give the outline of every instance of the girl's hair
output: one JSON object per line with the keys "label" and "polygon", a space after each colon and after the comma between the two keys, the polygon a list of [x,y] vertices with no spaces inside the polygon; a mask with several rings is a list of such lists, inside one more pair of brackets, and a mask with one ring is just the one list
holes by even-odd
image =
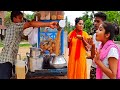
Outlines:
{"label": "girl's hair", "polygon": [[77,25],[77,23],[81,20],[83,19],[79,18],[76,18],[75,21],[75,25]]}
{"label": "girl's hair", "polygon": [[120,31],[119,25],[115,23],[113,23],[113,24],[115,28],[115,35],[118,35]]}
{"label": "girl's hair", "polygon": [[115,35],[115,32],[119,30],[118,26],[116,29],[116,26],[113,24],[109,22],[104,21],[103,24],[103,26],[105,30],[105,34],[111,33],[110,34],[109,40],[113,40]]}

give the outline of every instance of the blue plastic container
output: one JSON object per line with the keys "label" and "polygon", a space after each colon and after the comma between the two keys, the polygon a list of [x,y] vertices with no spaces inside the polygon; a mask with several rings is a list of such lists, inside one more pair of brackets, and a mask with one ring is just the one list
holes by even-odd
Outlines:
{"label": "blue plastic container", "polygon": [[[55,39],[57,34],[57,30],[53,30],[53,31],[49,29],[49,31],[47,32],[42,32],[44,31],[40,28],[38,28],[38,40],[37,47],[40,48],[40,42],[44,40],[49,40],[47,39],[52,38],[54,40]],[[61,48],[60,52],[61,51],[60,53],[61,55],[64,54],[64,30],[61,31],[60,44],[60,50]],[[59,22],[59,20],[40,20],[43,22],[48,22],[55,21]]]}

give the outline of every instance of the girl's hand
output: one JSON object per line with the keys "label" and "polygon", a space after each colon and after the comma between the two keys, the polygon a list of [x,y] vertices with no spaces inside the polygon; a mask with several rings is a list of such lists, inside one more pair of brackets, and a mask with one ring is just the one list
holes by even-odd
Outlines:
{"label": "girl's hand", "polygon": [[98,64],[100,61],[100,53],[96,48],[94,59],[93,59],[96,64]]}

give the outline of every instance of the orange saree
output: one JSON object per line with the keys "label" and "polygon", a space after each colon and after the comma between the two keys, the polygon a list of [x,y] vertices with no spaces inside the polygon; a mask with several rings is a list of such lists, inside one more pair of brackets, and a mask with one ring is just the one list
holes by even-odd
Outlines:
{"label": "orange saree", "polygon": [[[87,79],[87,69],[86,71],[87,67],[86,64],[87,66],[86,59],[86,51],[84,46],[82,42],[82,41],[77,38],[76,37],[75,30],[73,30],[73,31],[69,33],[68,37],[71,37],[72,39],[69,46],[69,54],[68,69],[68,79]],[[78,34],[81,35],[86,39],[90,36],[86,33],[87,32],[81,31],[82,32]]]}

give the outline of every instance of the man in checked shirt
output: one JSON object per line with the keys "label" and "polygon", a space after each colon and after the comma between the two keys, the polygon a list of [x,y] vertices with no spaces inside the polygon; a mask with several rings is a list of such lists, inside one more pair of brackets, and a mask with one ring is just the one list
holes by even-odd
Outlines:
{"label": "man in checked shirt", "polygon": [[12,24],[8,26],[7,30],[6,31],[6,35],[4,41],[4,46],[0,54],[0,79],[10,79],[12,76],[12,70],[14,62],[17,58],[18,48],[19,50],[19,45],[21,41],[22,38],[24,37],[23,32],[24,29],[30,27],[47,27],[56,28],[57,24],[57,22],[46,22],[46,23],[37,21],[23,22],[23,13],[19,11],[12,11],[11,14],[11,18]]}

